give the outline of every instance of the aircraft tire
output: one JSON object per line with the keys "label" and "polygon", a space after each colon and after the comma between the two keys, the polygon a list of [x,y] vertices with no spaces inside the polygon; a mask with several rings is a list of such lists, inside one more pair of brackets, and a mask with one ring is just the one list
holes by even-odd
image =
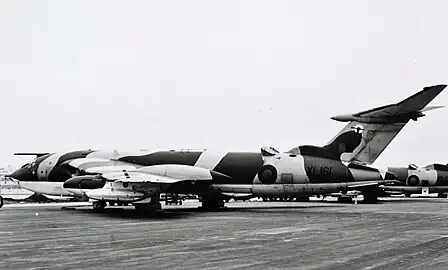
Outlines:
{"label": "aircraft tire", "polygon": [[308,196],[299,196],[298,198],[297,196],[295,201],[298,202],[308,202],[310,201],[310,197]]}
{"label": "aircraft tire", "polygon": [[143,214],[154,214],[161,210],[162,208],[162,206],[160,202],[154,202],[156,203],[152,203],[134,204],[134,205],[136,212]]}
{"label": "aircraft tire", "polygon": [[4,197],[0,196],[0,208],[2,208],[4,204],[3,198]]}
{"label": "aircraft tire", "polygon": [[201,210],[202,209],[208,211],[216,211],[225,207],[224,201],[222,199],[210,198],[205,198],[205,196],[202,200]]}
{"label": "aircraft tire", "polygon": [[409,197],[407,198],[411,197],[411,193],[407,193],[409,192],[405,193],[405,197]]}
{"label": "aircraft tire", "polygon": [[367,192],[363,193],[363,197],[364,197],[363,203],[368,204],[374,204],[378,202],[378,196],[376,192],[370,191],[372,192]]}
{"label": "aircraft tire", "polygon": [[351,203],[353,202],[352,197],[348,196],[346,196],[342,195],[344,196],[339,196],[338,198],[338,202],[341,203]]}

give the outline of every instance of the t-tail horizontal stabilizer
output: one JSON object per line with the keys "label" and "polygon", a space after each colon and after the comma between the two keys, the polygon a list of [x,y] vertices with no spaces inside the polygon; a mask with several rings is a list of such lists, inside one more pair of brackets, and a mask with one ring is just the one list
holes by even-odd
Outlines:
{"label": "t-tail horizontal stabilizer", "polygon": [[352,114],[341,115],[330,118],[342,122],[350,122],[328,143],[331,144],[342,133],[355,129],[363,130],[362,135],[362,143],[352,152],[343,154],[341,160],[347,162],[361,164],[372,164],[379,156],[402,129],[410,120],[416,120],[421,117],[425,116],[423,112],[432,110],[444,107],[445,106],[430,106],[426,107],[431,101],[445,89],[447,85],[438,85],[428,87],[396,104],[391,104]]}
{"label": "t-tail horizontal stabilizer", "polygon": [[14,153],[14,155],[19,156],[36,156],[38,157],[50,154],[51,153],[47,153],[25,152],[17,152],[19,153]]}

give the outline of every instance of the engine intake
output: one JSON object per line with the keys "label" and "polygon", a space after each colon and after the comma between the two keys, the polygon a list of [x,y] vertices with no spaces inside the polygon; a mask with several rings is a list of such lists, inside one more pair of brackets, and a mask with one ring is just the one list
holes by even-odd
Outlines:
{"label": "engine intake", "polygon": [[266,184],[272,184],[276,182],[278,174],[277,170],[274,166],[270,165],[265,165],[261,167],[258,173],[258,177],[261,183]]}
{"label": "engine intake", "polygon": [[407,181],[407,185],[412,186],[418,186],[420,182],[420,181],[419,177],[415,175],[412,175],[408,177]]}

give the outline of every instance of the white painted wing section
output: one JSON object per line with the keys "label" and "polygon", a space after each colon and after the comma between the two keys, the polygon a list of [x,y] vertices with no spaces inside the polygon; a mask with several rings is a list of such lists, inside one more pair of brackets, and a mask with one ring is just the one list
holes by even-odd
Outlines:
{"label": "white painted wing section", "polygon": [[110,181],[136,183],[147,183],[170,184],[176,183],[182,181],[209,181],[214,180],[210,170],[193,166],[168,164],[166,165],[157,165],[145,167],[138,169],[109,172],[103,173],[102,177]]}
{"label": "white painted wing section", "polygon": [[80,159],[75,159],[68,162],[68,165],[74,168],[76,168],[83,171],[88,171],[94,173],[102,173],[94,171],[96,168],[107,167],[117,167],[117,170],[120,170],[120,167],[129,168],[136,168],[141,167],[141,166],[126,162],[110,160],[111,159],[93,158],[78,158]]}
{"label": "white painted wing section", "polygon": [[77,168],[85,164],[92,163],[100,163],[109,161],[108,159],[94,158],[76,158],[78,159],[74,159],[69,162],[69,165],[73,167]]}
{"label": "white painted wing section", "polygon": [[102,174],[116,172],[116,173],[121,172],[124,170],[129,171],[135,170],[138,168],[135,166],[130,166],[132,165],[124,166],[120,166],[116,165],[118,166],[113,166],[95,167],[85,169],[85,172],[89,173],[93,173]]}
{"label": "white painted wing section", "polygon": [[[156,175],[148,173],[135,172],[131,172],[127,174],[130,177],[124,176],[122,174],[121,178],[116,179],[115,182],[120,183],[120,182],[137,183],[144,183],[163,184],[173,184],[182,181],[187,180],[191,180],[189,179],[179,179],[173,178],[166,176]],[[113,178],[109,180],[114,180]]]}
{"label": "white painted wing section", "polygon": [[170,177],[178,179],[189,180],[212,180],[211,170],[203,168],[194,166],[185,165],[167,164],[164,165],[158,165],[143,167],[140,168],[136,171],[157,175],[161,175]]}

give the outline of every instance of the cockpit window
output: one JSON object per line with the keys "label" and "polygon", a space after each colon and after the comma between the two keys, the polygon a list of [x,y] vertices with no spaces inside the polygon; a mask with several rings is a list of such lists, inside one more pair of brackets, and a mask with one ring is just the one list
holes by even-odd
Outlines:
{"label": "cockpit window", "polygon": [[30,163],[27,163],[25,164],[20,168],[25,168],[30,167]]}

